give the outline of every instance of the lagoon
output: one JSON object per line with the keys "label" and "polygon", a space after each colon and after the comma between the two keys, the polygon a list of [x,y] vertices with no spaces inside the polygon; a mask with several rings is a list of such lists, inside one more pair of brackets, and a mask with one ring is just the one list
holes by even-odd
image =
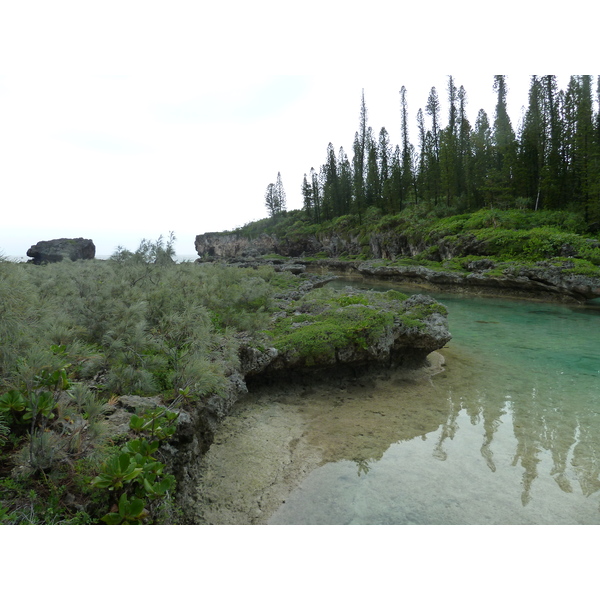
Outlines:
{"label": "lagoon", "polygon": [[[211,502],[202,510],[203,522],[226,523],[317,524],[600,524],[600,305],[593,303],[584,306],[433,293],[449,310],[449,326],[454,339],[433,358],[444,367],[416,372],[394,371],[379,377],[319,385],[310,381],[300,388],[272,390],[264,389],[250,393],[224,425],[223,437],[208,453],[204,494]],[[227,446],[238,450],[234,462],[222,454]],[[361,283],[338,280],[333,285],[361,287]],[[285,460],[273,464],[273,455],[279,453]]]}

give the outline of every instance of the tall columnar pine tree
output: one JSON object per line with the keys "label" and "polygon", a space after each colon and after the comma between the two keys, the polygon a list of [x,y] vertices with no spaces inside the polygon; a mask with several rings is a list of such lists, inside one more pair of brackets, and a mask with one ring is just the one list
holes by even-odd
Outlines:
{"label": "tall columnar pine tree", "polygon": [[303,182],[301,187],[301,191],[303,199],[303,209],[306,215],[310,221],[315,221],[314,209],[314,205],[312,185],[308,183],[306,172],[304,175]]}
{"label": "tall columnar pine tree", "polygon": [[388,179],[391,204],[392,207],[390,211],[391,214],[402,210],[402,179],[401,156],[400,146],[396,144],[391,160],[391,167],[390,178]]}
{"label": "tall columnar pine tree", "polygon": [[450,206],[451,200],[458,196],[458,120],[457,99],[458,101],[457,89],[452,76],[448,76],[448,93],[449,115],[447,127],[441,132],[440,141],[440,168],[442,185],[447,205]]}
{"label": "tall columnar pine tree", "polygon": [[323,186],[323,198],[322,202],[323,214],[325,220],[329,220],[339,215],[341,210],[339,182],[335,152],[332,144],[330,142],[327,149],[327,159],[325,164],[322,168]]}
{"label": "tall columnar pine tree", "polygon": [[318,173],[316,172],[314,168],[311,168],[311,178],[312,194],[314,214],[314,221],[317,223],[321,223],[323,219],[322,214],[322,197],[321,190]]}
{"label": "tall columnar pine tree", "polygon": [[518,185],[518,194],[524,197],[535,199],[535,210],[541,207],[542,175],[546,159],[546,127],[544,109],[543,87],[541,81],[536,77],[532,75],[528,106],[523,122],[520,134],[519,160],[517,169]]}
{"label": "tall columnar pine tree", "polygon": [[[407,91],[404,85],[402,86],[400,92],[401,120],[401,140],[402,144],[401,173],[400,205],[406,205],[409,200],[410,191],[415,183],[413,172],[413,165],[412,148],[409,139],[408,114]],[[415,202],[416,200],[416,191],[415,193]]]}
{"label": "tall columnar pine tree", "polygon": [[373,136],[372,128],[369,127],[367,134],[367,165],[365,187],[365,203],[367,207],[379,207],[381,196],[381,185],[379,171],[379,164],[377,146],[376,142]]}
{"label": "tall columnar pine tree", "polygon": [[277,198],[278,212],[282,213],[287,211],[287,205],[286,194],[283,186],[280,172],[278,172],[276,181],[275,186],[275,191]]}
{"label": "tall columnar pine tree", "polygon": [[364,88],[361,97],[361,102],[359,128],[355,135],[353,151],[354,151],[353,166],[354,199],[355,211],[359,217],[359,221],[362,221],[362,216],[365,209],[365,169],[367,145],[367,110],[364,95]]}
{"label": "tall columnar pine tree", "polygon": [[[600,111],[594,112],[591,76],[572,76],[566,91],[558,90],[555,76],[532,76],[527,108],[517,136],[513,130],[507,110],[507,88],[505,75],[494,76],[494,88],[497,98],[493,127],[485,111],[479,110],[473,129],[466,115],[467,96],[463,86],[457,89],[453,76],[448,78],[448,124],[441,127],[440,104],[435,87],[431,88],[425,108],[417,111],[419,155],[414,159],[414,150],[408,139],[406,88],[401,88],[401,143],[392,154],[390,139],[384,127],[376,140],[367,124],[367,112],[363,91],[361,100],[359,129],[355,134],[352,161],[341,149],[336,160],[331,143],[327,152],[327,160],[318,174],[312,168],[310,178],[305,177],[302,186],[305,209],[311,220],[317,222],[351,212],[362,218],[367,206],[376,206],[387,214],[403,209],[410,196],[436,205],[443,198],[447,204],[470,208],[511,204],[519,196],[527,198],[532,208],[563,208],[571,204],[579,206],[591,227],[596,222],[600,225]],[[281,211],[280,195],[276,184],[267,190],[268,206]],[[596,91],[600,105],[600,76]],[[425,114],[429,117],[431,126],[426,129]]]}
{"label": "tall columnar pine tree", "polygon": [[426,112],[431,118],[431,128],[430,130],[431,138],[427,145],[429,150],[428,163],[428,184],[434,203],[437,203],[440,195],[441,189],[440,152],[440,105],[437,93],[436,88],[432,86],[426,106]]}
{"label": "tall columnar pine tree", "polygon": [[489,184],[490,175],[494,166],[493,145],[493,137],[487,113],[481,108],[478,113],[472,137],[472,157],[470,163],[470,168],[471,192],[475,207],[479,208],[487,204],[491,203],[492,197],[491,185]]}
{"label": "tall columnar pine tree", "polygon": [[274,217],[278,213],[278,209],[277,196],[275,190],[275,183],[269,183],[266,190],[265,195],[265,205],[267,209],[269,217]]}
{"label": "tall columnar pine tree", "polygon": [[392,213],[396,211],[395,202],[393,197],[392,174],[392,154],[388,132],[383,126],[379,132],[378,147],[379,173],[380,177],[381,205],[382,210],[386,213]]}
{"label": "tall columnar pine tree", "polygon": [[463,85],[458,89],[458,100],[459,104],[458,113],[458,150],[457,173],[457,195],[460,197],[466,196],[467,202],[470,202],[470,185],[469,168],[471,157],[471,126],[466,113],[467,95]]}
{"label": "tall columnar pine tree", "polygon": [[427,131],[425,126],[423,112],[419,107],[417,114],[417,124],[420,150],[415,177],[418,194],[422,195],[425,200],[429,198],[431,194],[429,187],[428,166],[428,158],[431,151],[428,147],[428,141],[431,137]]}
{"label": "tall columnar pine tree", "polygon": [[494,138],[495,171],[492,175],[492,188],[497,200],[508,202],[515,197],[515,182],[516,150],[516,138],[508,115],[506,102],[507,90],[505,75],[495,75],[494,80],[494,89],[497,94],[497,101],[493,132]]}
{"label": "tall columnar pine tree", "polygon": [[576,151],[575,155],[576,161],[575,168],[580,196],[580,202],[584,210],[585,218],[588,223],[595,223],[600,217],[600,210],[595,192],[598,174],[595,168],[595,140],[592,91],[592,79],[590,75],[583,75],[579,77],[580,99],[577,112]]}
{"label": "tall columnar pine tree", "polygon": [[267,187],[265,194],[265,203],[269,216],[273,217],[286,211],[286,195],[283,186],[280,173],[278,172],[276,183],[270,183]]}
{"label": "tall columnar pine tree", "polygon": [[338,155],[337,169],[338,175],[340,200],[340,215],[349,214],[351,211],[353,195],[353,189],[352,170],[350,162],[347,155],[342,147],[340,147]]}
{"label": "tall columnar pine tree", "polygon": [[543,90],[543,121],[545,125],[546,153],[542,175],[541,192],[546,208],[556,209],[561,208],[564,202],[564,190],[562,184],[562,174],[564,170],[561,161],[560,152],[562,136],[560,117],[560,98],[557,88],[556,76],[546,75],[540,79]]}

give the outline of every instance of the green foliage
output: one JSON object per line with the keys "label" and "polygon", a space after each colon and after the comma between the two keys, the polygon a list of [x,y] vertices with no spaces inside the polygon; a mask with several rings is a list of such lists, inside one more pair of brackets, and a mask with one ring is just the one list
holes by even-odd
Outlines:
{"label": "green foliage", "polygon": [[8,426],[5,415],[0,412],[0,447],[4,446],[8,440],[8,437],[10,433],[10,429]]}
{"label": "green foliage", "polygon": [[357,304],[368,305],[369,301],[366,297],[358,295],[348,295],[346,296],[342,296],[333,300],[341,306],[348,306],[353,304]]}
{"label": "green foliage", "polygon": [[308,366],[334,359],[337,353],[352,344],[364,349],[377,342],[386,329],[390,328],[394,322],[394,312],[381,309],[387,307],[384,301],[391,301],[391,305],[399,310],[399,303],[393,298],[372,292],[370,298],[363,294],[356,295],[343,293],[328,289],[318,289],[311,292],[290,307],[286,316],[279,318],[268,333],[273,337],[273,345],[282,353],[300,358]]}
{"label": "green foliage", "polygon": [[123,485],[139,476],[143,472],[143,468],[132,457],[128,452],[121,452],[120,454],[113,457],[104,464],[102,471],[97,477],[92,480],[91,485],[101,488],[106,488],[111,491],[121,489]]}
{"label": "green foliage", "polygon": [[[96,464],[107,451],[102,417],[113,394],[161,394],[170,402],[194,402],[213,394],[224,394],[230,385],[228,375],[238,366],[238,333],[253,333],[267,326],[278,294],[298,287],[298,279],[288,273],[277,273],[271,268],[245,269],[174,262],[173,235],[167,240],[143,241],[135,252],[120,247],[110,260],[51,263],[42,268],[24,263],[0,262],[0,439],[3,467],[18,469],[20,484],[0,498],[0,509],[13,522],[97,521],[96,514],[103,514],[120,501],[114,494],[125,490],[130,503],[143,488],[148,522],[168,517],[172,510],[172,478],[161,471],[154,444],[168,438],[174,430],[174,413],[166,412],[132,419],[132,429],[149,440],[140,446],[124,447],[114,455],[124,452],[137,475],[119,490],[88,485],[90,481],[105,472]],[[80,495],[83,506],[91,503],[87,517],[65,502],[65,496]],[[52,517],[42,506],[52,497],[60,506]],[[52,487],[54,479],[67,482],[60,493]],[[35,487],[39,501],[32,501],[27,494]],[[0,477],[0,487],[8,478]]]}
{"label": "green foliage", "polygon": [[0,412],[9,424],[13,423],[18,424],[22,424],[24,421],[24,415],[27,407],[25,399],[19,391],[12,389],[0,396]]}
{"label": "green foliage", "polygon": [[175,482],[174,476],[164,474],[165,465],[154,457],[162,441],[169,439],[175,433],[177,413],[162,409],[157,409],[140,416],[132,415],[130,422],[130,428],[141,437],[130,440],[120,448],[118,453],[104,463],[98,475],[90,482],[93,487],[108,490],[115,501],[117,492],[123,490],[118,501],[118,510],[105,514],[101,520],[108,524],[137,524],[155,519],[163,501],[173,489]]}
{"label": "green foliage", "polygon": [[[161,408],[145,413],[143,416],[133,415],[130,420],[130,429],[138,434],[145,433],[158,440],[165,440],[172,436],[176,430],[175,422],[178,416],[176,412],[169,411],[166,409]],[[159,446],[157,444],[155,449]]]}
{"label": "green foliage", "polygon": [[110,512],[100,519],[109,525],[128,524],[141,524],[146,515],[147,512],[144,507],[144,502],[141,498],[136,498],[129,500],[126,493],[123,493],[119,499],[118,508],[118,512]]}
{"label": "green foliage", "polygon": [[408,295],[395,290],[389,290],[385,292],[384,291],[384,295],[391,300],[402,301],[406,300],[409,296]]}

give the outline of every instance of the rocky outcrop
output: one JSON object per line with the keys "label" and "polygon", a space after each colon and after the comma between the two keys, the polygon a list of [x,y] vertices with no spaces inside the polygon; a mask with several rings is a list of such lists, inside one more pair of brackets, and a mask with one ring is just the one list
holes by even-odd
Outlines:
{"label": "rocky outcrop", "polygon": [[[202,457],[213,442],[216,430],[221,422],[231,411],[234,405],[248,390],[247,385],[271,380],[290,381],[297,377],[341,376],[349,367],[356,374],[368,365],[381,365],[387,367],[396,364],[414,365],[423,363],[429,353],[444,346],[450,339],[444,307],[426,296],[416,296],[406,299],[368,291],[370,305],[337,303],[333,309],[340,315],[358,308],[363,319],[367,317],[366,323],[377,323],[370,333],[368,326],[358,330],[361,336],[352,336],[332,342],[332,352],[312,354],[317,360],[307,361],[307,355],[285,346],[277,348],[277,338],[257,339],[245,333],[239,337],[239,367],[230,375],[228,388],[220,393],[188,404],[183,411],[178,408],[177,432],[172,440],[161,448],[161,456],[177,479],[177,504],[183,510],[183,522],[193,522],[194,509],[199,482],[202,476]],[[295,294],[282,300],[279,313],[273,315],[273,328],[283,319],[289,318],[294,321],[292,329],[302,329],[309,333],[313,318],[325,310],[323,303],[303,304],[303,297]],[[111,417],[116,425],[127,426],[129,413],[143,406],[137,397],[122,397],[119,402],[122,415]],[[381,316],[382,311],[390,314],[383,328],[377,319],[370,321],[368,316]],[[365,293],[347,289],[342,295],[347,298],[359,293],[361,302]],[[153,398],[148,401],[152,406]]]}
{"label": "rocky outcrop", "polygon": [[[393,260],[401,256],[414,256],[428,249],[428,245],[422,240],[416,241],[396,231],[372,232],[364,237],[352,232],[325,231],[316,235],[296,236],[281,238],[273,234],[262,234],[253,239],[234,233],[206,233],[195,237],[195,249],[202,260],[225,260],[255,258],[265,255],[276,254],[286,257],[303,257],[321,254],[333,259],[339,256],[364,254],[375,259]],[[447,259],[468,254],[478,254],[482,249],[482,244],[472,236],[466,236],[460,240],[448,241],[442,240],[436,248],[433,260]]]}
{"label": "rocky outcrop", "polygon": [[201,260],[222,260],[256,258],[264,255],[275,254],[286,257],[297,257],[310,256],[320,253],[324,253],[328,256],[333,257],[343,254],[358,254],[362,251],[357,237],[346,238],[335,233],[317,236],[311,235],[301,237],[281,239],[272,234],[262,234],[254,238],[245,237],[235,233],[206,233],[195,237],[195,248]]}
{"label": "rocky outcrop", "polygon": [[519,266],[497,267],[493,261],[481,260],[466,265],[470,272],[439,271],[420,266],[385,266],[370,262],[356,263],[356,272],[368,278],[424,285],[429,289],[442,290],[454,292],[468,292],[519,296],[560,301],[584,301],[600,297],[600,278],[590,277],[570,272],[568,262],[559,267],[542,261],[530,267]]}
{"label": "rocky outcrop", "polygon": [[96,250],[95,245],[91,239],[77,238],[61,238],[47,241],[41,241],[29,248],[26,255],[33,259],[30,262],[37,264],[60,262],[66,259],[73,260],[94,259]]}
{"label": "rocky outcrop", "polygon": [[329,377],[336,371],[355,373],[374,366],[421,366],[430,353],[443,347],[451,338],[448,328],[445,307],[428,296],[416,295],[404,300],[376,292],[358,291],[348,288],[341,295],[341,300],[335,296],[325,300],[298,302],[275,316],[272,328],[276,332],[271,344],[243,344],[240,352],[241,366],[247,381],[301,377]]}
{"label": "rocky outcrop", "polygon": [[205,233],[196,237],[195,246],[197,252],[201,259],[205,260],[256,257],[267,254],[280,253],[278,250],[279,246],[278,239],[274,236],[263,234],[254,239],[246,238],[235,233],[226,234],[214,233]]}

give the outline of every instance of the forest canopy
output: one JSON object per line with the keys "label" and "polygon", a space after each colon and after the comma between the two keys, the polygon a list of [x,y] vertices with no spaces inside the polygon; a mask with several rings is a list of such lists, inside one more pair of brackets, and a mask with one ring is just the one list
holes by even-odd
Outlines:
{"label": "forest canopy", "polygon": [[407,91],[404,85],[400,91],[401,129],[400,143],[393,146],[385,126],[377,133],[369,126],[364,91],[361,97],[359,127],[355,134],[351,157],[341,146],[337,151],[331,142],[327,147],[325,163],[304,176],[302,184],[303,212],[312,223],[320,223],[347,214],[356,214],[360,219],[373,206],[383,214],[394,214],[412,205],[446,206],[466,213],[485,207],[496,208],[567,209],[582,213],[589,227],[597,228],[600,221],[600,112],[596,106],[600,101],[600,75],[595,82],[592,75],[571,76],[566,89],[559,89],[555,75],[531,76],[526,112],[515,131],[507,110],[507,77],[497,74],[493,79],[496,107],[493,116],[480,109],[473,124],[467,117],[467,91],[448,75],[446,91],[448,112],[443,115],[438,91],[432,86],[425,106],[417,111],[417,139],[415,145],[409,138]]}

